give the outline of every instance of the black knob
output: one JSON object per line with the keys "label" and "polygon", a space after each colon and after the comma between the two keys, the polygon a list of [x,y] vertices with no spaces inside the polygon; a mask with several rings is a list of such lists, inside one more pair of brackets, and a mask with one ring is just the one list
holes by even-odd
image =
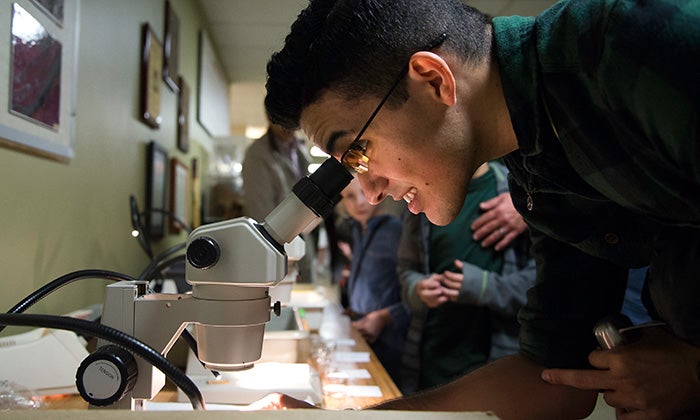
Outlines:
{"label": "black knob", "polygon": [[126,350],[115,345],[108,345],[102,347],[84,359],[76,373],[76,383],[78,391],[85,401],[96,406],[105,406],[110,405],[120,400],[132,390],[135,384],[138,374],[137,364],[132,354]]}
{"label": "black knob", "polygon": [[276,301],[273,305],[272,309],[274,314],[277,316],[280,316],[281,314],[281,303],[280,301]]}
{"label": "black knob", "polygon": [[202,236],[195,239],[190,243],[187,249],[187,258],[190,264],[196,268],[205,269],[212,267],[217,263],[220,257],[220,249],[216,241],[210,237]]}

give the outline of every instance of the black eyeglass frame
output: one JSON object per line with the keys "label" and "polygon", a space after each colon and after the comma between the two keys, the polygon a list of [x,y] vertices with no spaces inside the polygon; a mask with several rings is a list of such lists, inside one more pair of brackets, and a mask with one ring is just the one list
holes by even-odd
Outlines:
{"label": "black eyeglass frame", "polygon": [[[364,125],[358,133],[351,144],[341,156],[340,161],[350,172],[362,174],[368,171],[369,158],[365,154],[367,146],[362,144],[361,137],[372,122],[378,113],[408,72],[408,64],[402,70],[387,92],[378,104]],[[448,34],[443,32],[427,46],[418,51],[429,51],[438,47],[444,42]],[[351,161],[350,157],[354,158]]]}

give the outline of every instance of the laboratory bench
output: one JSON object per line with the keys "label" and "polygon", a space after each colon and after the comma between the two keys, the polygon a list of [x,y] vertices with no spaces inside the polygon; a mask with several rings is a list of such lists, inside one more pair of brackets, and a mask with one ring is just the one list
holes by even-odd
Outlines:
{"label": "laboratory bench", "polygon": [[[354,419],[407,420],[430,418],[434,420],[462,419],[466,420],[495,419],[494,414],[473,412],[467,413],[423,412],[371,410],[373,405],[402,396],[399,390],[362,336],[351,325],[348,319],[341,314],[342,310],[333,297],[337,295],[335,290],[307,285],[297,285],[292,292],[291,306],[303,309],[296,312],[304,315],[302,323],[310,338],[323,336],[336,343],[335,351],[362,357],[344,361],[341,367],[365,374],[346,379],[346,385],[372,392],[355,395],[348,391],[344,393],[320,391],[320,400],[316,405],[323,410],[239,411],[236,406],[210,402],[203,391],[207,411],[192,411],[191,405],[170,381],[166,381],[165,387],[150,401],[146,403],[147,411],[110,410],[88,409],[88,405],[78,394],[58,397],[44,397],[41,410],[24,410],[0,411],[0,420],[53,420],[132,419],[171,420],[224,419],[233,418],[245,420],[288,419],[327,419],[331,417],[335,420]],[[298,341],[297,353],[289,361],[296,365],[306,363],[313,372],[322,372],[323,368],[318,366],[312,352],[313,339]],[[601,399],[595,412],[587,419],[603,420],[614,419],[614,412]],[[323,390],[338,385],[333,380],[320,373],[317,378]],[[278,342],[263,347],[262,363],[266,363],[266,350],[274,349]],[[280,391],[272,386],[269,392]]]}
{"label": "laboratory bench", "polygon": [[[306,339],[296,343],[298,351],[292,359],[280,365],[308,365],[318,385],[318,396],[313,403],[322,410],[304,410],[306,419],[313,412],[344,412],[348,409],[365,409],[381,402],[400,397],[401,393],[365,340],[342,313],[342,309],[335,298],[336,290],[307,285],[297,285],[292,292],[292,298],[287,306],[294,308],[295,314],[301,314],[301,324],[307,333]],[[122,410],[88,410],[88,404],[78,394],[58,397],[44,397],[41,410],[20,410],[0,413],[0,418],[11,413],[13,418],[32,418],[32,412],[43,413],[41,418],[92,418],[87,413],[97,414],[101,418],[120,418],[125,415],[156,415],[160,410],[176,415],[182,410],[188,418],[200,412],[193,412],[187,398],[168,380],[165,387],[150,401],[146,402],[147,411],[141,412]],[[354,372],[338,381],[338,376],[321,366],[313,352],[319,341],[330,346],[338,357],[344,356],[342,362],[336,364],[336,371]],[[207,413],[219,412],[225,405],[218,401],[211,402],[203,388],[198,383],[208,407]],[[264,341],[262,363],[256,363],[256,367],[268,363],[266,352],[266,343]],[[251,412],[238,412],[235,403],[231,407],[233,411],[260,419]],[[284,391],[272,386],[267,393]],[[64,417],[58,413],[72,413]],[[191,376],[188,363],[187,374]]]}
{"label": "laboratory bench", "polygon": [[[348,386],[368,387],[370,391],[373,386],[382,396],[361,396],[343,395],[333,395],[323,392],[320,407],[329,410],[342,410],[350,408],[365,408],[392,399],[400,397],[401,393],[398,388],[374,354],[368,344],[354,328],[349,328],[349,337],[341,337],[350,339],[355,343],[345,348],[352,354],[360,355],[365,354],[369,356],[369,361],[365,362],[357,361],[348,361],[343,364],[345,368],[360,370],[366,370],[369,377],[347,379]],[[44,407],[48,409],[67,410],[78,410],[87,409],[88,405],[79,395],[46,398]],[[162,403],[182,401],[185,400],[178,396],[177,388],[168,380],[165,387],[152,401]],[[321,389],[325,386],[337,384],[329,384],[324,375],[320,375]],[[182,402],[182,410],[190,409],[190,404]],[[307,362],[316,370],[315,362],[307,358]],[[276,391],[273,388],[270,392]]]}

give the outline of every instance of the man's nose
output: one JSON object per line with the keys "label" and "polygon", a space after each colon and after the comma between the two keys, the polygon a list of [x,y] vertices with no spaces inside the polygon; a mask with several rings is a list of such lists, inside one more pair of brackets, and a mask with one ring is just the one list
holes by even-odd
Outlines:
{"label": "man's nose", "polygon": [[358,179],[362,188],[364,194],[370,204],[377,205],[386,197],[385,188],[388,182],[385,178],[371,175],[368,171],[368,173],[358,175]]}

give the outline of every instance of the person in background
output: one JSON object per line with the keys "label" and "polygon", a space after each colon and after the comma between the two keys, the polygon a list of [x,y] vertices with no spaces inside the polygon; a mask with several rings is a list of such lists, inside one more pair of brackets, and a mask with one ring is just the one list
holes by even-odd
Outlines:
{"label": "person in background", "polygon": [[507,191],[506,168],[496,162],[483,164],[473,176],[464,205],[455,220],[446,226],[432,225],[423,214],[415,215],[407,214],[403,221],[403,231],[399,248],[399,274],[402,285],[402,297],[413,313],[403,356],[404,366],[402,377],[404,395],[444,384],[492,360],[517,353],[519,327],[515,316],[526,300],[526,292],[535,282],[535,261],[530,257],[528,237],[521,234],[502,251],[483,246],[468,233],[472,224],[483,214],[480,205]]}
{"label": "person in background", "polygon": [[[243,183],[244,215],[260,222],[280,203],[290,194],[295,183],[300,179],[308,174],[308,166],[310,162],[310,157],[303,140],[296,134],[295,130],[287,129],[280,125],[271,123],[264,136],[254,141],[246,150],[241,172]],[[316,239],[314,234],[306,234],[302,236],[305,242],[305,255],[298,263],[299,283],[315,283],[316,275]]]}
{"label": "person in background", "polygon": [[405,336],[411,313],[401,300],[401,289],[397,272],[397,248],[401,235],[402,227],[400,219],[390,214],[382,214],[381,207],[369,204],[360,187],[359,183],[355,177],[343,191],[341,202],[348,214],[352,219],[352,243],[351,264],[346,290],[348,302],[346,312],[351,318],[353,326],[361,333],[396,384],[400,384],[401,357]]}
{"label": "person in background", "polygon": [[[300,127],[315,144],[355,172],[370,203],[377,204],[387,197],[407,200],[411,213],[425,213],[432,223],[445,226],[456,217],[463,204],[472,174],[485,162],[502,157],[508,167],[511,199],[527,223],[537,267],[537,281],[518,317],[521,324],[519,354],[498,359],[442,387],[382,404],[374,408],[413,410],[488,410],[503,418],[547,419],[585,417],[593,410],[599,391],[622,419],[700,416],[700,281],[700,83],[700,2],[693,0],[562,0],[536,17],[508,16],[491,18],[458,0],[312,0],[294,23],[282,49],[268,63],[266,107],[275,121],[289,127]],[[647,310],[666,325],[641,329],[641,340],[609,350],[599,350],[591,330],[600,319],[620,311],[630,268],[646,266]]]}

